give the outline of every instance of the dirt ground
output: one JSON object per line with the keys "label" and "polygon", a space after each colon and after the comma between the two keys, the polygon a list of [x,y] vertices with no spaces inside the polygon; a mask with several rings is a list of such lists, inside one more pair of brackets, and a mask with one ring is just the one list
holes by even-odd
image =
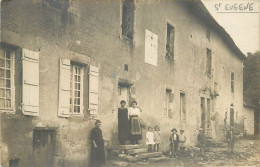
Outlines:
{"label": "dirt ground", "polygon": [[234,151],[233,153],[227,152],[228,151],[220,152],[206,152],[205,156],[202,156],[198,154],[194,153],[192,153],[193,157],[189,152],[188,155],[183,157],[181,156],[176,158],[172,158],[168,160],[160,162],[140,162],[136,163],[128,164],[128,167],[187,167],[197,167],[201,166],[206,167],[223,166],[227,167],[236,166],[249,166],[260,167],[260,140],[252,140],[240,139],[235,142]]}

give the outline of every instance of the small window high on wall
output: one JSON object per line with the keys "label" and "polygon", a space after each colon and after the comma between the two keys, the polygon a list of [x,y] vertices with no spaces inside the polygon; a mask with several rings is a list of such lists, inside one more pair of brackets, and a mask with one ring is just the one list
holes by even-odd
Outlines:
{"label": "small window high on wall", "polygon": [[167,32],[166,47],[166,59],[171,60],[173,61],[174,59],[174,46],[175,34],[175,30],[173,26],[168,23],[167,24]]}
{"label": "small window high on wall", "polygon": [[234,74],[235,73],[231,72],[231,92],[234,93]]}
{"label": "small window high on wall", "polygon": [[180,116],[181,120],[186,120],[186,103],[185,94],[186,93],[182,92],[180,94]]}
{"label": "small window high on wall", "polygon": [[121,24],[122,31],[122,35],[130,39],[133,39],[134,25],[134,1],[132,0],[123,0],[122,3],[122,26]]}

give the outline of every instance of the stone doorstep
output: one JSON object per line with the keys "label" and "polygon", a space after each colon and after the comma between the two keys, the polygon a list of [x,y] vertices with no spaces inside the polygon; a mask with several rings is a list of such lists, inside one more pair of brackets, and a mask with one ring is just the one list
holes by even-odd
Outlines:
{"label": "stone doorstep", "polygon": [[151,162],[156,162],[164,160],[168,160],[168,158],[163,155],[164,156],[152,158],[148,158],[148,161]]}
{"label": "stone doorstep", "polygon": [[120,145],[119,148],[119,150],[127,150],[140,148],[140,145]]}
{"label": "stone doorstep", "polygon": [[147,149],[145,148],[140,148],[136,149],[126,150],[126,154],[133,155],[134,155],[147,152]]}
{"label": "stone doorstep", "polygon": [[149,153],[144,153],[138,154],[134,157],[142,159],[149,158],[157,157],[162,156],[162,152],[153,152]]}
{"label": "stone doorstep", "polygon": [[124,161],[133,162],[143,161],[143,159],[135,157],[135,156],[126,155],[121,157],[120,156],[120,160]]}
{"label": "stone doorstep", "polygon": [[119,161],[109,161],[108,163],[114,166],[124,167],[128,165],[128,163],[127,162]]}
{"label": "stone doorstep", "polygon": [[207,151],[214,152],[222,152],[227,151],[228,148],[226,147],[214,147],[210,148],[210,146],[207,150]]}

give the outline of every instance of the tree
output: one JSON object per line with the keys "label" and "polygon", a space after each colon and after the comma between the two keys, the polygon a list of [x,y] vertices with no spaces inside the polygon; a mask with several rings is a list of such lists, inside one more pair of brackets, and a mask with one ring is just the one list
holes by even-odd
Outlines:
{"label": "tree", "polygon": [[259,51],[252,54],[253,53],[248,53],[247,59],[244,62],[244,70],[243,68],[244,76],[243,81],[244,85],[243,89],[244,93],[244,96],[248,97],[251,101],[257,108],[255,115],[255,134],[259,134],[259,116],[260,116],[259,112],[260,106],[259,108],[260,98],[260,53]]}

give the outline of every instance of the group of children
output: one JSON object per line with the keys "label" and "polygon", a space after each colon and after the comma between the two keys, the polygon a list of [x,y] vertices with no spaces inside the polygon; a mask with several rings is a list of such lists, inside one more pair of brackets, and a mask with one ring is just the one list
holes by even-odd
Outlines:
{"label": "group of children", "polygon": [[[169,137],[170,145],[170,156],[176,157],[178,148],[182,151],[185,150],[186,137],[184,133],[184,130],[180,130],[180,134],[178,134],[176,129],[172,129],[171,132],[170,139]],[[160,129],[158,125],[157,124],[154,128],[154,132],[152,128],[153,127],[148,127],[148,130],[146,134],[146,143],[148,146],[148,152],[154,152],[152,151],[159,152],[160,142],[161,144],[161,139],[160,135],[161,135]]]}

